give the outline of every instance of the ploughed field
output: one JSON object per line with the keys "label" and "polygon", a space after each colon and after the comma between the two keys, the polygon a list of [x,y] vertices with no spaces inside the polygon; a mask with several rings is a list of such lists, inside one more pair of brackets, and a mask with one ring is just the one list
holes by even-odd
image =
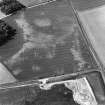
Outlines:
{"label": "ploughed field", "polygon": [[72,2],[74,6],[77,10],[83,11],[89,9],[95,8],[100,6],[105,5],[105,0],[72,0]]}

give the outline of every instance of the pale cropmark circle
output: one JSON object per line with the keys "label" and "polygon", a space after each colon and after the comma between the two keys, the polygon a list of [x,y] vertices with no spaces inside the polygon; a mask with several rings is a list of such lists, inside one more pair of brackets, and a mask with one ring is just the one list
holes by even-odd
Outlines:
{"label": "pale cropmark circle", "polygon": [[40,19],[36,19],[34,20],[34,24],[40,27],[46,27],[51,26],[52,23],[50,19],[48,18],[44,18]]}

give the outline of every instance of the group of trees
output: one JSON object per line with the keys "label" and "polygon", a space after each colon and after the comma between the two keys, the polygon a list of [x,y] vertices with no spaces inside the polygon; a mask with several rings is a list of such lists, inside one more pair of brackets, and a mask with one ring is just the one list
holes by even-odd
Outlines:
{"label": "group of trees", "polygon": [[2,20],[0,20],[0,45],[2,45],[13,38],[14,35],[15,37],[16,31],[17,30],[12,28],[12,27]]}
{"label": "group of trees", "polygon": [[8,15],[16,12],[17,11],[23,9],[21,8],[25,8],[25,6],[20,3],[16,0],[3,0],[0,4],[1,11],[5,14]]}

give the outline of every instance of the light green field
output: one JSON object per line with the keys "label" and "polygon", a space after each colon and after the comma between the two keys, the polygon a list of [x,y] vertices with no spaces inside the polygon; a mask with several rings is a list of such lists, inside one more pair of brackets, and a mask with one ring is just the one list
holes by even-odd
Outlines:
{"label": "light green field", "polygon": [[91,10],[89,10],[82,12],[79,13],[80,18],[83,24],[85,30],[89,39],[90,39],[91,43],[93,46],[96,52],[104,66],[105,66],[105,6],[102,6]]}

